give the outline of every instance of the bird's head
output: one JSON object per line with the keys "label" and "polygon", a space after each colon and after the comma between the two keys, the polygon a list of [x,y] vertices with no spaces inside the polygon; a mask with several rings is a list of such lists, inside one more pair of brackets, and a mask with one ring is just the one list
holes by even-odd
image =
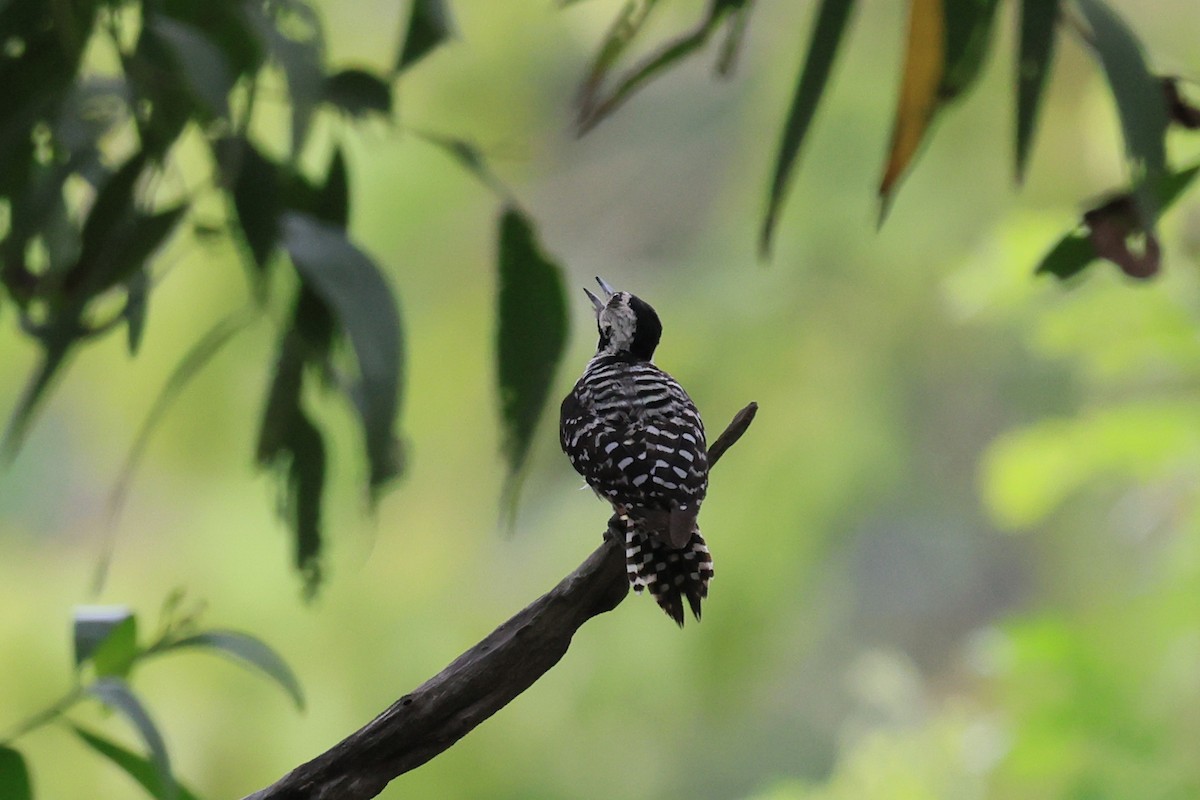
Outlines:
{"label": "bird's head", "polygon": [[603,300],[586,288],[584,290],[595,308],[599,338],[597,353],[617,355],[627,354],[639,360],[650,361],[661,338],[662,326],[657,314],[649,304],[629,292],[617,291],[601,278],[595,278],[604,295]]}

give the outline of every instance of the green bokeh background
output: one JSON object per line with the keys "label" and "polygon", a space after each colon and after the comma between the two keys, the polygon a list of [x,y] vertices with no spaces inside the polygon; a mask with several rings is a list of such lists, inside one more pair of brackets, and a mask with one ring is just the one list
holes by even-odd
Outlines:
{"label": "green bokeh background", "polygon": [[[70,617],[78,602],[128,603],[149,623],[172,588],[206,604],[205,623],[257,633],[293,664],[309,695],[305,714],[261,678],[205,654],[181,654],[144,666],[133,680],[166,735],[179,776],[206,798],[243,796],[325,749],[435,672],[576,566],[596,545],[608,514],[559,454],[551,417],[544,419],[512,532],[500,525],[503,474],[493,378],[496,197],[408,128],[473,139],[532,216],[574,290],[597,274],[652,301],[666,325],[657,362],[685,383],[714,432],[750,399],[762,408],[748,435],[715,470],[702,521],[717,568],[703,624],[679,631],[644,597],[586,624],[561,664],[507,708],[430,764],[393,782],[384,798],[1188,798],[1200,796],[1200,337],[1200,205],[1189,196],[1163,221],[1166,271],[1156,282],[1135,285],[1102,264],[1068,287],[1031,276],[1032,266],[1091,200],[1124,182],[1119,128],[1103,76],[1074,40],[1061,47],[1024,189],[1011,181],[1013,8],[1001,8],[1003,34],[977,90],[946,113],[879,231],[874,191],[890,133],[905,21],[903,3],[862,2],[793,184],[772,263],[756,262],[755,239],[777,137],[808,30],[811,4],[759,1],[737,73],[725,83],[711,78],[712,52],[664,76],[582,141],[569,132],[573,93],[619,2],[523,3],[453,2],[460,37],[409,72],[397,88],[399,127],[319,122],[314,159],[335,128],[346,145],[352,180],[351,232],[392,278],[404,315],[409,366],[401,426],[409,446],[409,471],[368,517],[354,414],[332,398],[311,398],[334,427],[327,583],[314,604],[303,605],[271,479],[250,466],[277,330],[267,319],[242,333],[188,388],[153,438],[116,528],[114,564],[102,596],[88,591],[109,527],[106,502],[133,436],[172,367],[208,326],[248,298],[244,269],[230,250],[182,242],[163,254],[142,350],[134,361],[115,334],[77,355],[15,462],[0,473],[0,730],[53,701],[71,682]],[[53,726],[22,739],[40,797],[133,797],[140,790]],[[1162,72],[1200,77],[1200,6],[1190,0],[1118,3]],[[323,3],[333,65],[388,67],[405,3]],[[36,355],[10,313],[0,316],[0,408],[11,408]],[[580,292],[556,396],[567,392],[595,344],[586,301]],[[663,37],[693,22],[704,2],[670,4],[649,32]],[[1191,164],[1200,152],[1195,136],[1172,135],[1173,163]],[[79,715],[137,746],[121,720]]]}

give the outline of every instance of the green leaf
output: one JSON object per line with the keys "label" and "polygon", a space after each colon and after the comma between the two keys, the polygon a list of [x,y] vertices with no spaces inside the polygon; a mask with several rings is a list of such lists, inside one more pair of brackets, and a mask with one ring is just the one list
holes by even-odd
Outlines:
{"label": "green leaf", "polygon": [[349,182],[346,162],[341,148],[335,148],[324,183],[317,193],[312,211],[315,217],[343,229],[347,227],[349,219]]}
{"label": "green leaf", "polygon": [[410,12],[404,34],[403,42],[396,63],[394,72],[398,73],[408,68],[423,58],[453,34],[453,26],[446,3],[442,0],[412,0]]}
{"label": "green leaf", "polygon": [[264,45],[258,34],[257,27],[262,23],[260,6],[254,3],[234,2],[196,2],[192,0],[161,0],[162,13],[201,32],[221,50],[225,61],[237,76],[250,75],[257,71],[264,57]]}
{"label": "green leaf", "polygon": [[537,423],[546,405],[555,371],[565,349],[568,327],[568,320],[561,267],[544,253],[529,219],[515,206],[505,208],[500,219],[498,254],[499,287],[497,295],[497,373],[501,416],[504,428],[503,447],[509,470],[509,502],[515,502],[516,483],[529,451]]}
{"label": "green leaf", "polygon": [[33,796],[31,780],[27,766],[22,755],[15,749],[0,745],[0,800],[32,800]]}
{"label": "green leaf", "polygon": [[769,252],[778,215],[802,144],[826,84],[854,4],[854,0],[822,0],[812,32],[805,62],[799,76],[778,151],[767,208],[760,236],[760,254],[765,257]]}
{"label": "green leaf", "polygon": [[234,631],[215,630],[204,632],[175,641],[166,649],[173,650],[194,647],[212,649],[230,656],[239,661],[256,668],[272,679],[287,692],[300,710],[304,708],[303,690],[294,673],[278,653],[256,637]]}
{"label": "green leaf", "polygon": [[140,653],[137,644],[137,631],[136,616],[131,615],[115,626],[102,642],[92,652],[90,658],[95,670],[96,675],[101,677],[112,676],[124,679],[128,676],[134,662]]}
{"label": "green leaf", "polygon": [[396,302],[389,285],[376,265],[347,239],[344,231],[304,213],[289,212],[282,217],[283,243],[302,279],[333,311],[352,344],[359,369],[359,380],[352,390],[352,397],[361,417],[373,488],[380,486],[398,472],[399,463],[393,426],[400,403],[403,370],[400,320]]}
{"label": "green leaf", "polygon": [[150,760],[162,791],[159,797],[168,799],[177,797],[177,786],[171,773],[169,759],[165,743],[158,729],[141,703],[123,680],[115,677],[105,677],[87,687],[87,691],[106,706],[124,716],[132,724],[146,744],[150,755]]}
{"label": "green leaf", "polygon": [[[1077,274],[1099,258],[1086,230],[1073,230],[1064,236],[1041,261],[1035,270],[1035,274],[1050,274],[1060,279],[1065,279]],[[1160,214],[1166,212],[1184,193],[1200,172],[1200,163],[1191,167],[1167,174],[1159,183],[1157,191],[1153,192],[1154,206]]]}
{"label": "green leaf", "polygon": [[187,88],[195,101],[201,105],[211,118],[229,117],[227,98],[234,79],[223,51],[201,30],[190,24],[160,15],[152,15],[148,21],[148,27],[142,35],[154,35],[167,48],[173,60],[179,84]]}
{"label": "green leaf", "polygon": [[263,35],[273,59],[281,66],[287,79],[292,109],[291,153],[293,159],[298,158],[307,136],[313,114],[321,99],[325,83],[323,29],[320,18],[312,7],[302,0],[280,0],[272,5],[275,18],[264,26]]}
{"label": "green leaf", "polygon": [[1031,148],[1036,120],[1053,57],[1056,35],[1055,29],[1060,9],[1060,0],[1022,0],[1020,14],[1020,36],[1019,53],[1016,70],[1018,100],[1016,122],[1016,172],[1018,180],[1022,180]]}
{"label": "green leaf", "polygon": [[[1165,145],[1167,118],[1164,94],[1160,83],[1146,67],[1140,42],[1119,16],[1100,0],[1079,0],[1078,4],[1092,30],[1095,48],[1114,96],[1125,140],[1126,151],[1134,170],[1135,184],[1143,181],[1150,187],[1156,185],[1166,170]],[[1148,221],[1158,216],[1152,191],[1138,190],[1137,199],[1142,213]]]}
{"label": "green leaf", "polygon": [[106,758],[126,773],[153,797],[162,799],[173,796],[180,800],[198,800],[195,794],[178,782],[174,782],[174,794],[171,794],[160,773],[151,761],[109,740],[76,725],[71,725],[72,729],[83,742],[95,751]]}
{"label": "green leaf", "polygon": [[135,195],[136,183],[148,162],[150,154],[145,150],[140,150],[111,175],[99,191],[83,225],[80,264],[81,269],[94,262],[114,230],[132,213],[136,206]]}
{"label": "green leaf", "polygon": [[[136,634],[136,624],[127,625],[136,619],[128,607],[119,605],[113,606],[79,606],[74,610],[73,629],[74,655],[76,667],[91,658],[101,645],[123,626],[128,626]],[[127,632],[121,636],[128,636]]]}
{"label": "green leaf", "polygon": [[350,116],[360,118],[374,112],[387,116],[391,113],[392,107],[391,86],[381,78],[365,70],[359,69],[346,69],[328,77],[325,82],[323,95],[325,100]]}
{"label": "green leaf", "polygon": [[278,216],[282,208],[282,166],[263,155],[247,138],[239,137],[222,140],[216,149],[221,168],[232,185],[232,197],[240,228],[254,265],[260,271],[264,269],[274,251],[278,238]]}
{"label": "green leaf", "polygon": [[284,335],[260,430],[257,457],[260,464],[276,467],[284,472],[284,501],[282,505],[295,536],[295,564],[303,576],[306,596],[312,596],[320,582],[321,508],[326,466],[325,448],[321,433],[301,408],[301,394],[305,362],[311,355],[311,344],[302,332],[304,324],[301,320],[307,291],[302,287],[293,325]]}
{"label": "green leaf", "polygon": [[660,0],[628,0],[612,23],[580,88],[579,99],[581,117],[591,113],[590,109],[595,106],[598,93],[608,73],[642,29]]}
{"label": "green leaf", "polygon": [[997,0],[945,0],[945,64],[938,92],[940,103],[952,100],[968,89],[980,73],[985,58],[998,4]]}
{"label": "green leaf", "polygon": [[149,271],[144,267],[134,272],[126,282],[127,299],[122,314],[126,322],[128,346],[130,355],[136,355],[144,331],[150,286]]}

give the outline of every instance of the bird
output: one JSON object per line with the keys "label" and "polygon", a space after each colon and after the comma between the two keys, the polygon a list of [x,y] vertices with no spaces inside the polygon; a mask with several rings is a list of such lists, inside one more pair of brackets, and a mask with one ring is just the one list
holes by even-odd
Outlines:
{"label": "bird", "polygon": [[596,351],[560,408],[560,444],[572,465],[599,497],[610,503],[623,528],[627,576],[634,592],[648,590],[667,615],[683,628],[685,599],[697,621],[713,575],[712,557],[696,521],[707,491],[708,465],[704,425],[695,404],[680,384],[652,362],[663,331],[655,309],[636,295],[615,289],[596,276],[603,298],[584,288],[595,310],[599,337]]}

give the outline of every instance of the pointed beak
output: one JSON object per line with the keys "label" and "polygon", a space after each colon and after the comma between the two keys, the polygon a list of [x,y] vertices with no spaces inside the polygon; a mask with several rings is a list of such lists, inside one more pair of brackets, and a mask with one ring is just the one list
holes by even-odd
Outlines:
{"label": "pointed beak", "polygon": [[615,290],[605,281],[601,278],[597,276],[595,280],[605,295],[603,300],[585,287],[583,290],[591,301],[598,316],[606,305],[608,300],[615,294]]}

